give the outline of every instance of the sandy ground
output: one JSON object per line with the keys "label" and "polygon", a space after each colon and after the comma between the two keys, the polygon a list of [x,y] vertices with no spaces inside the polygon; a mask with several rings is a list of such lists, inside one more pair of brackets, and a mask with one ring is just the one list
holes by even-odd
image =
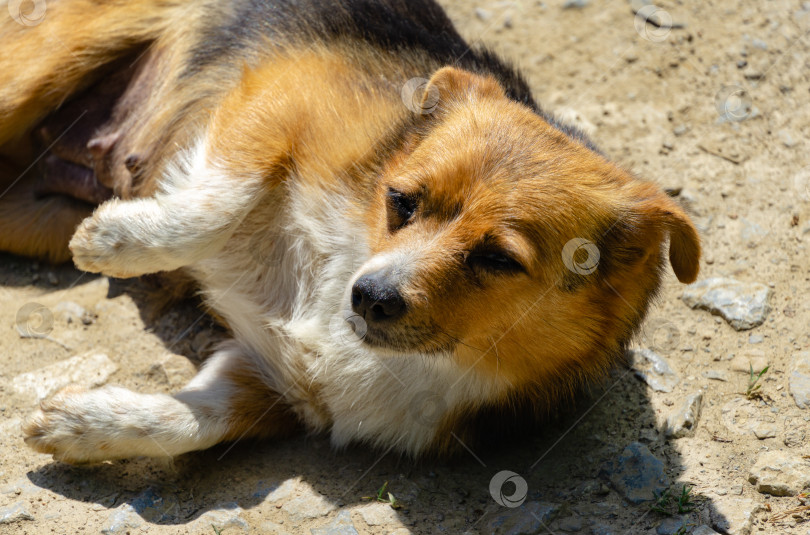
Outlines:
{"label": "sandy ground", "polygon": [[[805,513],[779,514],[801,505],[794,488],[781,498],[761,492],[748,476],[762,454],[773,451],[795,463],[775,476],[810,484],[806,435],[810,412],[797,406],[789,384],[797,353],[810,347],[806,242],[810,239],[810,161],[808,157],[810,66],[810,2],[744,0],[658,3],[682,27],[662,30],[636,20],[626,0],[592,0],[583,7],[563,8],[563,0],[474,3],[466,0],[443,1],[465,37],[494,47],[522,67],[543,106],[580,122],[612,159],[678,194],[700,227],[706,249],[701,278],[726,276],[771,287],[771,311],[763,326],[739,332],[718,316],[688,308],[680,298],[683,288],[670,273],[639,344],[653,345],[680,379],[671,392],[656,392],[627,369],[618,369],[603,387],[536,437],[493,452],[472,452],[450,462],[416,462],[361,448],[335,453],[324,438],[304,437],[284,442],[226,445],[164,463],[140,459],[88,467],[68,467],[26,449],[18,425],[35,404],[36,393],[20,387],[20,376],[79,355],[87,368],[78,380],[115,383],[140,391],[169,391],[182,385],[223,333],[191,303],[159,311],[139,297],[140,282],[110,280],[1,254],[0,262],[0,533],[287,533],[291,534],[450,533],[689,533],[704,525],[728,533],[808,533]],[[663,465],[673,495],[690,487],[691,512],[669,516],[645,503],[634,504],[611,482],[606,464],[617,460],[633,442],[642,442]],[[664,421],[690,394],[703,394],[702,409],[691,437],[666,438]],[[489,489],[494,474],[510,469],[527,482],[527,500],[519,509],[498,505]],[[47,338],[21,337],[17,320],[37,307],[43,305],[33,317],[45,319]],[[760,381],[762,399],[747,398],[748,364],[771,366]],[[384,483],[402,507],[368,500]],[[70,375],[63,369],[46,369],[56,383]],[[673,500],[658,509],[677,514]]]}

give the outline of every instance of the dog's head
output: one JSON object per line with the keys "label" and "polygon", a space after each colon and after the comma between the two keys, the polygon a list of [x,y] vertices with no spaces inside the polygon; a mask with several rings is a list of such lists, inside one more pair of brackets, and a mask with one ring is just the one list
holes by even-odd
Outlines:
{"label": "dog's head", "polygon": [[477,367],[498,367],[508,377],[524,377],[526,372],[599,361],[593,355],[613,352],[634,332],[660,282],[663,246],[669,236],[669,259],[680,282],[692,282],[697,275],[700,247],[697,232],[681,208],[654,185],[636,179],[578,141],[559,131],[527,107],[508,99],[496,80],[448,67],[434,74],[424,94],[440,97],[433,113],[425,114],[408,148],[388,162],[367,216],[372,256],[352,279],[351,306],[366,322],[364,342],[370,346],[417,353],[448,351]]}

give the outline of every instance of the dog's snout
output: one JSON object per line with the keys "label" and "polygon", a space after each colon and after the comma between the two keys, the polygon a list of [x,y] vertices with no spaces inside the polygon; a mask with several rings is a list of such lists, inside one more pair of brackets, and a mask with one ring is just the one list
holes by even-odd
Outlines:
{"label": "dog's snout", "polygon": [[353,285],[351,298],[353,310],[367,321],[374,321],[393,320],[398,318],[404,313],[406,306],[404,299],[391,278],[388,272],[378,271],[360,277]]}

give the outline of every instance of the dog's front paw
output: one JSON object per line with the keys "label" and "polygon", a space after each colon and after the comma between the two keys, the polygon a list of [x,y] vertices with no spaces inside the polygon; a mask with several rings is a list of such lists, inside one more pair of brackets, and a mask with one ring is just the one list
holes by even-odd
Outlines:
{"label": "dog's front paw", "polygon": [[93,428],[92,402],[88,404],[89,399],[88,391],[79,387],[67,387],[41,403],[40,408],[23,425],[24,439],[27,445],[39,452],[53,455],[54,459],[72,464],[99,462],[108,458],[104,445],[96,440],[97,430]]}
{"label": "dog's front paw", "polygon": [[135,270],[132,262],[127,262],[127,256],[132,254],[131,249],[138,248],[137,244],[127,243],[127,229],[121,227],[121,222],[107,216],[111,207],[105,206],[97,211],[94,215],[85,219],[77,228],[69,244],[75,265],[81,270],[121,278],[135,277],[144,273]]}

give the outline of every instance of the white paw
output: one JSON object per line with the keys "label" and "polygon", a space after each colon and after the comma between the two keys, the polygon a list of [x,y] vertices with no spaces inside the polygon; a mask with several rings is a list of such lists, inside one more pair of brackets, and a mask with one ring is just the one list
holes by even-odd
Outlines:
{"label": "white paw", "polygon": [[27,445],[39,452],[53,455],[54,459],[73,464],[79,464],[97,462],[110,458],[109,452],[105,451],[109,445],[99,434],[100,429],[93,429],[94,417],[90,413],[93,404],[89,402],[90,392],[80,387],[71,386],[62,390],[47,400],[42,402],[40,408],[23,425],[24,439]]}
{"label": "white paw", "polygon": [[136,264],[132,262],[132,257],[143,256],[139,251],[143,246],[133,242],[125,225],[126,221],[115,217],[116,201],[111,201],[98,209],[94,215],[85,219],[78,227],[69,244],[75,265],[81,270],[121,278],[127,278],[141,275],[146,273],[138,269]]}

